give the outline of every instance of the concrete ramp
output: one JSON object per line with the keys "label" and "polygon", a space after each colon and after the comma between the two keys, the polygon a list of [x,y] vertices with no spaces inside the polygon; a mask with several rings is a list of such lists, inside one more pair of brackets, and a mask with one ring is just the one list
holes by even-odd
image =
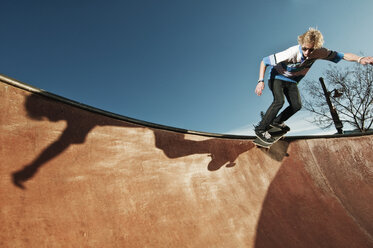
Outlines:
{"label": "concrete ramp", "polygon": [[373,247],[373,135],[307,138],[288,138],[277,143],[268,151],[254,147],[251,137],[243,137],[203,133],[161,126],[124,117],[86,106],[1,76],[0,81],[0,247],[204,247],[287,247],[349,247]]}

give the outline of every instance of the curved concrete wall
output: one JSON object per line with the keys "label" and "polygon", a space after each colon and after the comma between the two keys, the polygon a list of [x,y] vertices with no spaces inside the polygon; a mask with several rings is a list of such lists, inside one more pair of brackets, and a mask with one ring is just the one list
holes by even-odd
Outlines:
{"label": "curved concrete wall", "polygon": [[306,139],[291,139],[280,141],[267,151],[254,146],[251,137],[231,138],[193,134],[143,125],[113,118],[83,109],[40,94],[16,87],[3,80],[0,84],[0,154],[1,158],[0,175],[0,247],[339,247],[373,247],[373,157],[372,153],[373,137],[369,135],[353,137]]}

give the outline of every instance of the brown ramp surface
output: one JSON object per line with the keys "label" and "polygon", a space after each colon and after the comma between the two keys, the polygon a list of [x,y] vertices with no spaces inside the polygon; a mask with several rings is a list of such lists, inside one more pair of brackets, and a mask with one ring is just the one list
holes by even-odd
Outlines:
{"label": "brown ramp surface", "polygon": [[82,105],[1,76],[0,81],[0,157],[0,247],[236,247],[373,247],[373,135],[308,138],[288,138],[277,143],[268,151],[254,147],[251,137],[228,136],[188,131],[155,125],[119,116]]}

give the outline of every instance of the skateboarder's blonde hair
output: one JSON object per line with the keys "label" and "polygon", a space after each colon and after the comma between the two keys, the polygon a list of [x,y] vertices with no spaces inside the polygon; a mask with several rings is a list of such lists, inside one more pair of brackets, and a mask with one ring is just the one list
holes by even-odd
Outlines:
{"label": "skateboarder's blonde hair", "polygon": [[322,47],[324,42],[324,39],[322,33],[318,30],[314,28],[310,27],[308,31],[298,37],[298,42],[301,46],[302,45],[307,43],[314,44],[314,49],[318,49]]}

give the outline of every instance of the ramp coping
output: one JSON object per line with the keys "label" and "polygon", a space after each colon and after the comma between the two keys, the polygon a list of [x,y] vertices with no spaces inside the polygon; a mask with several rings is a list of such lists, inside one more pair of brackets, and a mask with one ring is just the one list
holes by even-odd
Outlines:
{"label": "ramp coping", "polygon": [[[170,131],[181,133],[190,134],[209,137],[219,138],[234,139],[248,139],[250,140],[255,139],[255,136],[244,135],[222,134],[199,131],[185,129],[158,124],[137,119],[129,117],[114,113],[94,107],[57,95],[22,82],[11,78],[7,76],[0,74],[0,81],[6,84],[25,90],[34,94],[42,95],[43,96],[60,102],[66,104],[88,111],[102,115],[134,124],[141,125],[146,127]],[[313,135],[291,136],[286,136],[285,140],[309,139],[330,138],[353,137],[359,136],[372,135],[373,131],[363,133],[340,134],[324,135]]]}

